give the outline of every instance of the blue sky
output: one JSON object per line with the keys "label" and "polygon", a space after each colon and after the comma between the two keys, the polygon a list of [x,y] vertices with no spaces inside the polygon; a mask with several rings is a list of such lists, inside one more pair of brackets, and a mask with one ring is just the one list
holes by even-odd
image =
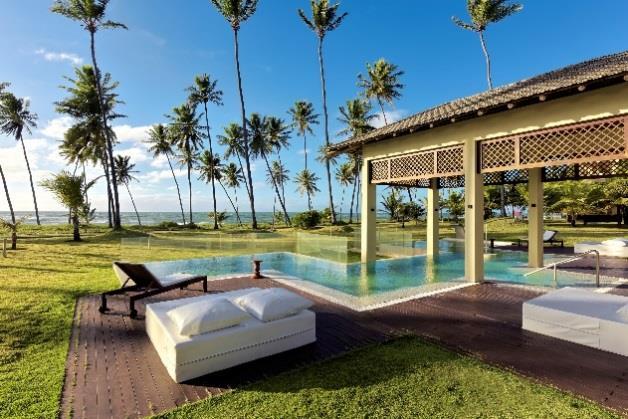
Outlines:
{"label": "blue sky", "polygon": [[[187,98],[184,89],[192,83],[195,74],[205,72],[217,79],[224,94],[224,106],[210,108],[209,115],[214,137],[227,123],[240,119],[234,68],[232,31],[208,0],[167,1],[163,0],[111,0],[109,18],[127,24],[129,31],[108,31],[97,34],[97,47],[100,66],[120,82],[119,94],[126,103],[119,110],[129,117],[117,121],[118,153],[131,155],[139,170],[140,182],[132,185],[140,211],[176,211],[178,207],[172,180],[163,161],[151,159],[142,143],[148,125],[165,121],[164,115]],[[451,15],[466,19],[465,0],[343,0],[340,8],[350,13],[342,26],[327,37],[325,48],[332,136],[340,130],[338,106],[357,96],[356,75],[364,70],[366,63],[383,57],[405,70],[403,96],[389,111],[394,120],[434,105],[486,89],[484,61],[477,36],[452,24]],[[65,95],[59,87],[77,64],[89,62],[87,34],[75,23],[49,12],[50,0],[4,0],[0,29],[0,81],[12,82],[11,92],[31,99],[32,109],[39,115],[39,127],[26,142],[37,180],[65,167],[56,146],[69,122],[54,112],[54,103]],[[496,86],[601,55],[625,50],[628,43],[625,18],[628,14],[628,3],[624,0],[589,1],[545,0],[523,0],[524,11],[489,28],[486,39],[493,59],[493,79]],[[260,0],[257,13],[242,27],[240,39],[243,80],[248,111],[288,118],[287,109],[298,99],[310,100],[322,114],[315,37],[297,17],[296,8],[308,8],[308,0]],[[0,136],[0,157],[17,210],[33,210],[22,156],[14,140]],[[266,183],[262,162],[257,162],[254,177],[259,211],[272,209],[272,191]],[[294,136],[291,149],[282,153],[292,175],[302,168],[301,140]],[[194,182],[194,210],[209,210],[211,201],[208,186]],[[41,210],[61,209],[50,195],[38,188]],[[295,193],[289,193],[288,210],[302,211],[307,203]],[[104,187],[97,188],[92,197],[98,209],[104,210]],[[320,125],[308,147],[314,152],[324,139]],[[320,189],[325,189],[323,168],[311,159],[311,165],[321,178]],[[324,192],[315,197],[315,206],[323,208],[327,199]],[[131,210],[129,198],[122,195],[122,210]],[[219,196],[219,209],[228,209],[225,197]],[[0,210],[8,209],[2,198]],[[96,167],[89,174],[100,175]],[[335,185],[338,197],[342,191]]]}

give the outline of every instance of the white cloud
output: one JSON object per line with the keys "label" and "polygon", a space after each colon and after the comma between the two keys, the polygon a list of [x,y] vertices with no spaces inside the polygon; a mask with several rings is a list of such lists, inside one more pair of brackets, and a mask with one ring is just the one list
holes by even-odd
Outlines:
{"label": "white cloud", "polygon": [[62,140],[66,131],[72,126],[72,118],[68,116],[63,116],[47,121],[46,126],[42,129],[40,131],[44,136],[59,140]]}
{"label": "white cloud", "polygon": [[168,164],[167,157],[163,155],[158,155],[157,157],[153,157],[150,163],[150,166],[154,168],[161,169],[168,167]]}
{"label": "white cloud", "polygon": [[131,159],[131,163],[135,164],[144,162],[148,160],[150,156],[148,152],[145,147],[139,146],[129,148],[125,149],[116,149],[115,152],[116,155],[129,156]]}
{"label": "white cloud", "polygon": [[[388,111],[384,112],[386,119],[389,124],[393,122],[397,121],[401,119],[406,116],[406,111],[402,110],[394,110],[392,111]],[[373,120],[372,125],[377,128],[383,127],[385,125],[385,121],[382,113],[380,111]]]}
{"label": "white cloud", "polygon": [[118,141],[123,142],[142,142],[148,140],[148,132],[151,126],[133,126],[126,124],[122,125],[114,126],[113,129],[117,137]]}
{"label": "white cloud", "polygon": [[72,53],[64,52],[56,52],[48,51],[43,48],[41,48],[37,50],[36,49],[35,54],[43,57],[46,61],[53,62],[64,62],[64,61],[72,63],[74,65],[80,65],[83,63],[83,59],[76,54]]}
{"label": "white cloud", "polygon": [[[172,173],[169,169],[167,170],[159,170],[151,171],[143,173],[137,177],[142,181],[149,183],[158,183],[163,180],[172,179]],[[174,171],[177,178],[187,177],[187,171],[183,169],[175,169]]]}
{"label": "white cloud", "polygon": [[306,150],[300,149],[296,152],[298,153],[296,154],[303,155],[307,152],[309,155],[311,152],[311,151],[308,147]]}

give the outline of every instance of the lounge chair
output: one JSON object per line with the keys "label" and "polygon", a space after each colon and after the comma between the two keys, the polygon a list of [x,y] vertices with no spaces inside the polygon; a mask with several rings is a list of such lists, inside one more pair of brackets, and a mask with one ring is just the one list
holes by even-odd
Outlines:
{"label": "lounge chair", "polygon": [[594,348],[628,356],[628,297],[599,293],[589,290],[567,287],[543,295],[523,303],[522,314],[522,329]]}
{"label": "lounge chair", "polygon": [[114,295],[132,293],[129,298],[130,318],[137,318],[137,312],[135,308],[135,302],[141,299],[160,294],[177,288],[181,289],[195,283],[202,282],[203,286],[203,292],[207,292],[207,276],[177,275],[161,278],[155,277],[143,264],[137,264],[118,262],[113,262],[113,269],[120,280],[122,285],[121,288],[101,294],[101,305],[99,309],[101,313],[108,311],[107,304],[107,296]]}
{"label": "lounge chair", "polygon": [[[308,308],[313,302],[284,289],[269,289],[249,288],[234,291],[168,301],[148,304],[146,308],[146,331],[162,362],[172,379],[178,383],[265,357],[300,347],[316,341],[316,314]],[[280,309],[284,313],[278,315],[277,306],[273,307],[274,317],[266,318],[253,310],[249,310],[242,298],[269,292],[279,299]],[[182,330],[180,319],[188,320],[196,315],[191,324],[197,326],[194,332]],[[201,328],[201,323],[223,321],[221,326]],[[180,318],[172,311],[187,310]],[[213,311],[212,307],[221,306]],[[225,310],[225,304],[231,307]],[[235,317],[235,321],[228,322]],[[205,308],[208,312],[202,313]]]}
{"label": "lounge chair", "polygon": [[602,242],[584,242],[576,243],[574,247],[574,253],[585,253],[592,250],[598,251],[600,255],[604,256],[628,258],[628,239],[615,239]]}
{"label": "lounge chair", "polygon": [[[543,244],[547,243],[552,245],[556,244],[556,245],[560,244],[560,247],[564,247],[564,242],[565,241],[556,239],[556,234],[557,236],[558,232],[553,230],[545,230],[543,236]],[[521,238],[517,239],[517,245],[521,247],[522,243],[527,243],[529,239],[526,236],[525,238]]]}

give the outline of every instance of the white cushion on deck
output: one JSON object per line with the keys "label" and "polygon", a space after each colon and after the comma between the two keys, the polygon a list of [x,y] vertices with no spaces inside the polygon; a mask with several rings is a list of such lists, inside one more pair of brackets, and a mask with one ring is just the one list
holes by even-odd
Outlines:
{"label": "white cushion on deck", "polygon": [[603,245],[611,247],[627,247],[628,245],[628,239],[620,238],[617,238],[608,240],[602,242]]}
{"label": "white cushion on deck", "polygon": [[309,308],[314,304],[311,301],[283,288],[270,288],[253,292],[240,297],[235,300],[237,304],[256,318],[264,322],[268,322],[290,316]]}
{"label": "white cushion on deck", "polygon": [[588,346],[628,356],[628,317],[624,317],[620,311],[628,304],[628,297],[597,293],[589,290],[566,287],[546,294],[523,303],[522,325],[523,329]]}
{"label": "white cushion on deck", "polygon": [[204,300],[181,305],[168,311],[167,314],[176,326],[178,333],[185,336],[193,336],[235,326],[239,324],[251,316],[225,298],[217,298],[206,301]]}

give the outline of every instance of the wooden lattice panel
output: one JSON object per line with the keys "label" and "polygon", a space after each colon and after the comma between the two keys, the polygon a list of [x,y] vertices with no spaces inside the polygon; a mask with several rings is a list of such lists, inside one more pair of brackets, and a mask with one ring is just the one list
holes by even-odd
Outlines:
{"label": "wooden lattice panel", "polygon": [[438,177],[459,176],[463,174],[463,146],[454,146],[398,156],[377,160],[371,161],[371,183],[396,185],[412,183],[410,181],[422,179],[429,179]]}
{"label": "wooden lattice panel", "polygon": [[580,164],[578,168],[578,176],[582,178],[616,177],[621,176],[628,176],[628,160],[624,159],[625,160],[610,160]]}
{"label": "wooden lattice panel", "polygon": [[442,177],[438,179],[438,183],[439,183],[438,187],[441,189],[454,188],[464,188],[464,180],[465,180],[464,176],[448,176],[446,177]]}
{"label": "wooden lattice panel", "polygon": [[483,181],[484,185],[492,185],[513,184],[526,183],[528,180],[528,170],[509,170],[511,171],[499,172],[491,172],[483,174]]}
{"label": "wooden lattice panel", "polygon": [[558,166],[554,166],[546,167],[543,171],[543,181],[548,182],[565,180],[572,179],[576,179],[577,173],[577,165],[560,165]]}
{"label": "wooden lattice panel", "polygon": [[483,173],[552,166],[557,166],[628,158],[628,134],[626,126],[627,117],[615,117],[607,119],[543,130],[502,138],[482,141],[480,146],[481,160],[481,169]]}

